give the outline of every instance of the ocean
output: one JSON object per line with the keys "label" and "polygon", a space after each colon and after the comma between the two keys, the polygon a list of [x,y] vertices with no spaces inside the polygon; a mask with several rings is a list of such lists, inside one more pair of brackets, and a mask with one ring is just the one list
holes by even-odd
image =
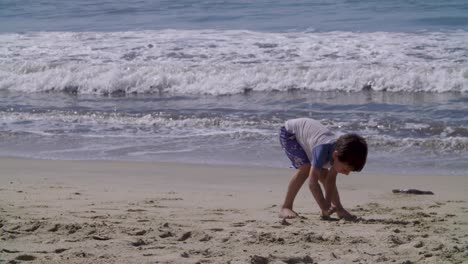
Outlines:
{"label": "ocean", "polygon": [[355,131],[364,136],[369,144],[369,159],[364,171],[372,173],[420,175],[468,175],[468,4],[467,0],[429,1],[379,1],[375,0],[285,1],[262,0],[256,1],[187,1],[107,1],[5,0],[0,2],[0,155],[44,159],[75,160],[123,160],[183,162],[203,164],[229,164],[251,166],[288,167],[289,163],[279,144],[278,131],[286,119],[301,117],[318,119],[338,135]]}

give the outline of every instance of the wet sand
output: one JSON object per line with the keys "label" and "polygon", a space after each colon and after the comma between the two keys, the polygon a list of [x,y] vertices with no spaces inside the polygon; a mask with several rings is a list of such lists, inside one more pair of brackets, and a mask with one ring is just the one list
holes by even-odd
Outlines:
{"label": "wet sand", "polygon": [[[172,163],[157,163],[102,161],[53,161],[0,158],[0,263],[252,263],[256,264],[271,263],[462,263],[468,259],[468,177],[435,175],[429,176],[377,175],[363,172],[337,178],[343,204],[359,218],[353,222],[335,219],[330,221],[320,220],[318,207],[305,185],[298,195],[294,208],[302,217],[286,221],[278,218],[278,212],[289,180],[294,171],[290,169],[192,165]],[[411,188],[434,191],[434,195],[393,194],[394,188]]]}

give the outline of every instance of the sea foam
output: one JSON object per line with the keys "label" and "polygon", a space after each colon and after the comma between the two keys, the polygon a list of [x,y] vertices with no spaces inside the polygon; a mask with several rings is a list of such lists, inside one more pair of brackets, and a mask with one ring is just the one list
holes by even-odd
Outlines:
{"label": "sea foam", "polygon": [[364,33],[342,32],[265,33],[249,31],[179,30],[156,31],[102,32],[41,32],[21,34],[0,34],[0,90],[31,92],[44,92],[57,91],[81,94],[204,94],[221,95],[245,93],[253,91],[263,92],[299,90],[332,91],[354,91],[367,90],[421,92],[468,92],[468,32],[446,32],[394,33],[384,32]]}

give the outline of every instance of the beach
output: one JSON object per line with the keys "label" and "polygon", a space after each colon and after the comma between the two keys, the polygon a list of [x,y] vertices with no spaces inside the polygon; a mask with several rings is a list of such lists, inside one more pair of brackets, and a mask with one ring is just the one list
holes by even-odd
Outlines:
{"label": "beach", "polygon": [[[306,186],[302,188],[295,203],[295,208],[301,218],[284,220],[278,217],[278,211],[284,197],[287,184],[294,170],[274,168],[151,162],[111,161],[62,161],[12,158],[2,157],[0,161],[0,263],[93,263],[358,263],[463,263],[467,260],[468,228],[468,178],[463,176],[424,175],[407,177],[403,175],[378,174],[366,172],[337,177],[342,203],[359,218],[355,221],[333,219],[329,221],[321,220],[317,206]],[[410,188],[433,191],[434,195],[393,194],[391,189]]]}
{"label": "beach", "polygon": [[[0,11],[0,263],[231,263],[271,264],[286,263],[468,263],[468,11],[467,0],[363,1],[336,0],[328,1],[237,1],[102,1],[95,3],[87,0],[47,1],[2,1]],[[343,205],[357,218],[353,221],[320,218],[320,210],[306,183],[298,194],[293,208],[301,217],[283,220],[278,216],[291,177],[295,172],[279,141],[279,132],[287,120],[310,117],[322,123],[336,138],[353,132],[365,138],[369,152],[363,172],[337,176],[337,183]],[[434,193],[424,195],[393,193],[392,189],[415,189]]]}

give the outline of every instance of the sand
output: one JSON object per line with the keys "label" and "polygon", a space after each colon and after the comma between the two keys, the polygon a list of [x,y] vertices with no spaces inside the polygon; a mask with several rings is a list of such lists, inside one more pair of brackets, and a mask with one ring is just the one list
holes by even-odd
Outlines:
{"label": "sand", "polygon": [[[253,263],[257,264],[270,263],[462,263],[468,261],[468,177],[435,175],[429,176],[380,175],[365,172],[337,178],[343,205],[360,218],[354,222],[335,219],[331,221],[320,220],[318,207],[305,186],[298,195],[294,208],[302,217],[284,221],[277,216],[289,180],[294,171],[288,169],[193,165],[169,163],[101,161],[52,161],[9,158],[0,158],[0,263]],[[393,188],[412,188],[434,191],[434,195],[392,194]]]}

